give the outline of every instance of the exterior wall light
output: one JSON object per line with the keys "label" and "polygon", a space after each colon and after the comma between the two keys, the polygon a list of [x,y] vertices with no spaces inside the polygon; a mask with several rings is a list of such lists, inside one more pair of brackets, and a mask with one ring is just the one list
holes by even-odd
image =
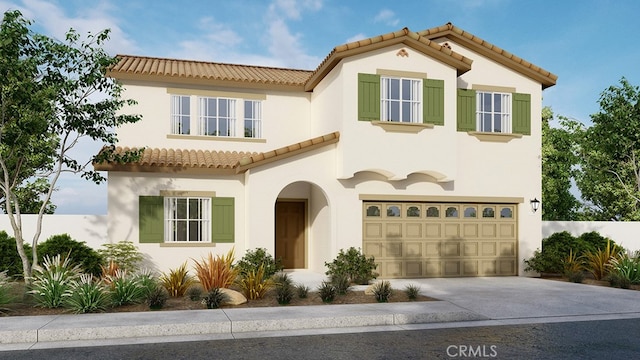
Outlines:
{"label": "exterior wall light", "polygon": [[539,208],[540,204],[540,202],[537,198],[533,198],[535,199],[530,200],[530,204],[533,212],[535,213]]}

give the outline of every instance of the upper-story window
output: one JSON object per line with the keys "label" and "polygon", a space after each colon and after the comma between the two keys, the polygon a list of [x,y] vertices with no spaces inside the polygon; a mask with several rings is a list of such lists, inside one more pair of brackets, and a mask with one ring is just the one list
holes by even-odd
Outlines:
{"label": "upper-story window", "polygon": [[513,89],[504,91],[500,89],[495,90],[485,89],[492,86],[477,86],[483,89],[457,89],[457,131],[485,133],[493,133],[527,135],[531,135],[532,123],[531,94],[518,93]]}
{"label": "upper-story window", "polygon": [[190,97],[181,95],[171,95],[171,134],[190,134],[190,121],[191,117],[190,104]]}
{"label": "upper-story window", "polygon": [[397,78],[381,77],[381,109],[382,121],[402,122],[409,122],[413,123],[422,122],[421,112],[422,106],[422,97],[421,93],[422,81],[418,79]]}
{"label": "upper-story window", "polygon": [[244,137],[249,138],[258,138],[262,137],[262,102],[257,100],[244,100]]}
{"label": "upper-story window", "polygon": [[477,130],[483,132],[511,133],[511,94],[507,93],[493,92],[484,92],[478,91],[476,94],[477,110],[476,114],[477,122]]}
{"label": "upper-story window", "polygon": [[397,76],[374,74],[359,73],[357,88],[358,93],[357,114],[358,120],[378,122],[378,121],[412,123],[419,123],[444,126],[444,80],[426,78],[426,74],[422,74],[406,72]]}
{"label": "upper-story window", "polygon": [[230,137],[235,136],[235,127],[236,119],[235,112],[236,103],[235,99],[221,98],[212,98],[204,97],[200,99],[200,110],[199,117],[200,119],[199,134],[204,135]]}

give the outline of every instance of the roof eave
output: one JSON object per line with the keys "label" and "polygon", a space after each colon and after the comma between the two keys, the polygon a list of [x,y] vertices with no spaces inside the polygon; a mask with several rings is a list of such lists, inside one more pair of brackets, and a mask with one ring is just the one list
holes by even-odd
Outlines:
{"label": "roof eave", "polygon": [[452,38],[464,46],[500,64],[505,66],[541,83],[543,89],[556,85],[558,76],[508,52],[490,43],[451,24],[446,25],[418,32],[420,35],[430,39],[434,39],[442,37],[447,37]]}
{"label": "roof eave", "polygon": [[140,81],[144,82],[148,81],[161,82],[169,84],[187,85],[194,85],[217,86],[246,89],[253,89],[276,90],[284,91],[305,92],[304,85],[300,84],[291,84],[271,83],[230,80],[209,79],[203,78],[170,76],[151,74],[143,74],[124,72],[119,72],[107,71],[107,76],[123,82],[132,81]]}

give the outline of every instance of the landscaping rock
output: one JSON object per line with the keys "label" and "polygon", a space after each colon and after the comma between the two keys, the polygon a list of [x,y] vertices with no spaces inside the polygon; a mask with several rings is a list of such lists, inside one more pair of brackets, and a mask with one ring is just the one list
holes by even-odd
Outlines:
{"label": "landscaping rock", "polygon": [[220,291],[227,295],[228,300],[223,303],[225,305],[239,305],[243,304],[247,302],[247,300],[245,296],[239,292],[230,289],[222,288],[221,287]]}

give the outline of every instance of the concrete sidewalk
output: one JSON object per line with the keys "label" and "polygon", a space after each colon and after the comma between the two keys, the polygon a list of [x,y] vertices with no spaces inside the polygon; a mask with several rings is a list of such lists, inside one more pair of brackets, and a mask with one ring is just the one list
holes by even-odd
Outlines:
{"label": "concrete sidewalk", "polygon": [[[548,280],[517,277],[498,277],[494,278],[471,278],[392,280],[392,286],[400,291],[407,284],[420,285],[422,294],[442,300],[428,302],[349,305],[331,305],[225,309],[45,316],[0,318],[0,351],[9,350],[155,342],[224,339],[368,331],[400,330],[464,326],[474,326],[601,319],[640,318],[640,291],[626,290]],[[306,272],[290,273],[295,281],[315,288],[323,279],[322,275]]]}

